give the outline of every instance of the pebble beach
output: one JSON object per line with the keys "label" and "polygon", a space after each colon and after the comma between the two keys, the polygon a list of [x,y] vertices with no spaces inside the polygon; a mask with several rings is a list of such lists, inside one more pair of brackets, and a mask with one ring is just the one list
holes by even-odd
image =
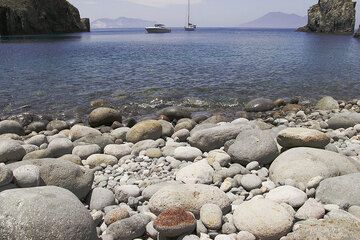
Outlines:
{"label": "pebble beach", "polygon": [[161,109],[150,117],[128,118],[118,109],[106,106],[95,106],[83,119],[56,119],[26,114],[0,118],[0,240],[14,239],[141,240],[222,240],[360,240],[360,124],[360,99],[345,101],[326,96],[314,102],[305,102],[298,98],[272,100],[264,98],[257,98],[247,103],[242,110],[230,115],[225,113],[207,114],[183,107],[174,106]]}

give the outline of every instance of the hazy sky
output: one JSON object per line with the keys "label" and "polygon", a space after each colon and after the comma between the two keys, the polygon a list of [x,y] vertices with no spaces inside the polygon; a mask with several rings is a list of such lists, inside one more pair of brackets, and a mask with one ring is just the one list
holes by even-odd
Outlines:
{"label": "hazy sky", "polygon": [[[300,15],[305,16],[309,7],[317,2],[317,0],[191,0],[192,4],[192,21],[200,26],[236,26],[242,23],[252,20],[269,12],[273,12],[278,11],[288,13],[294,13]],[[80,10],[82,17],[89,17],[93,20],[104,17],[109,18],[125,17],[138,18],[160,22],[172,26],[182,26],[186,21],[187,0],[68,0]],[[360,5],[359,3],[357,9],[360,14]]]}

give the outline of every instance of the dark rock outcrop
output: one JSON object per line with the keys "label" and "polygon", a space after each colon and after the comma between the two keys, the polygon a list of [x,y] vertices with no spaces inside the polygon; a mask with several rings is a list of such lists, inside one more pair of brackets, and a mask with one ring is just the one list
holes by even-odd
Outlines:
{"label": "dark rock outcrop", "polygon": [[90,31],[89,19],[81,19],[79,12],[76,8],[65,0],[0,0],[0,35],[19,35],[42,34],[62,33],[81,32]]}
{"label": "dark rock outcrop", "polygon": [[353,33],[355,25],[355,9],[356,3],[351,0],[319,0],[318,4],[313,5],[308,11],[308,24],[305,26],[298,29],[298,31],[310,32],[329,33]]}

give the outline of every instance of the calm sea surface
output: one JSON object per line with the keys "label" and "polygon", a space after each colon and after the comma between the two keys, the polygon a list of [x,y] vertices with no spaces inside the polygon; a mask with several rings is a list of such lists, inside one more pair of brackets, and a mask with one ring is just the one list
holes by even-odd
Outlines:
{"label": "calm sea surface", "polygon": [[148,114],[158,108],[174,104],[198,107],[203,110],[240,108],[244,101],[257,97],[266,97],[270,98],[298,96],[309,100],[316,99],[323,95],[331,95],[340,99],[360,98],[360,41],[348,36],[336,36],[300,33],[289,30],[269,30],[219,29],[204,28],[194,32],[185,32],[181,29],[175,29],[172,34],[156,35],[145,34],[142,29],[95,31],[91,33],[6,39],[0,39],[0,114],[11,114],[26,111],[42,114],[65,114],[84,113],[89,110],[90,101],[101,98],[130,115]]}

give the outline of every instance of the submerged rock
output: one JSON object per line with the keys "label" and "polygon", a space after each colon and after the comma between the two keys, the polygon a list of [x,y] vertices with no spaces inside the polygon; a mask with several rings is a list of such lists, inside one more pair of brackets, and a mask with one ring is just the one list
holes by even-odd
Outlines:
{"label": "submerged rock", "polygon": [[89,115],[89,123],[91,127],[98,127],[102,125],[111,126],[115,121],[122,122],[122,116],[120,112],[111,108],[101,107],[93,110]]}
{"label": "submerged rock", "polygon": [[319,0],[319,2],[311,7],[308,11],[308,24],[305,26],[298,29],[298,31],[312,32],[331,33],[353,33],[355,25],[355,7],[356,3],[351,0]]}
{"label": "submerged rock", "polygon": [[255,99],[249,102],[245,105],[245,110],[248,112],[263,112],[271,110],[275,107],[275,104],[270,99],[262,98],[257,98],[259,99]]}
{"label": "submerged rock", "polygon": [[0,0],[0,35],[20,35],[41,34],[60,33],[81,32],[90,31],[89,19],[81,19],[78,9],[77,9],[66,0],[55,0],[51,1],[43,0],[24,0],[22,1]]}

